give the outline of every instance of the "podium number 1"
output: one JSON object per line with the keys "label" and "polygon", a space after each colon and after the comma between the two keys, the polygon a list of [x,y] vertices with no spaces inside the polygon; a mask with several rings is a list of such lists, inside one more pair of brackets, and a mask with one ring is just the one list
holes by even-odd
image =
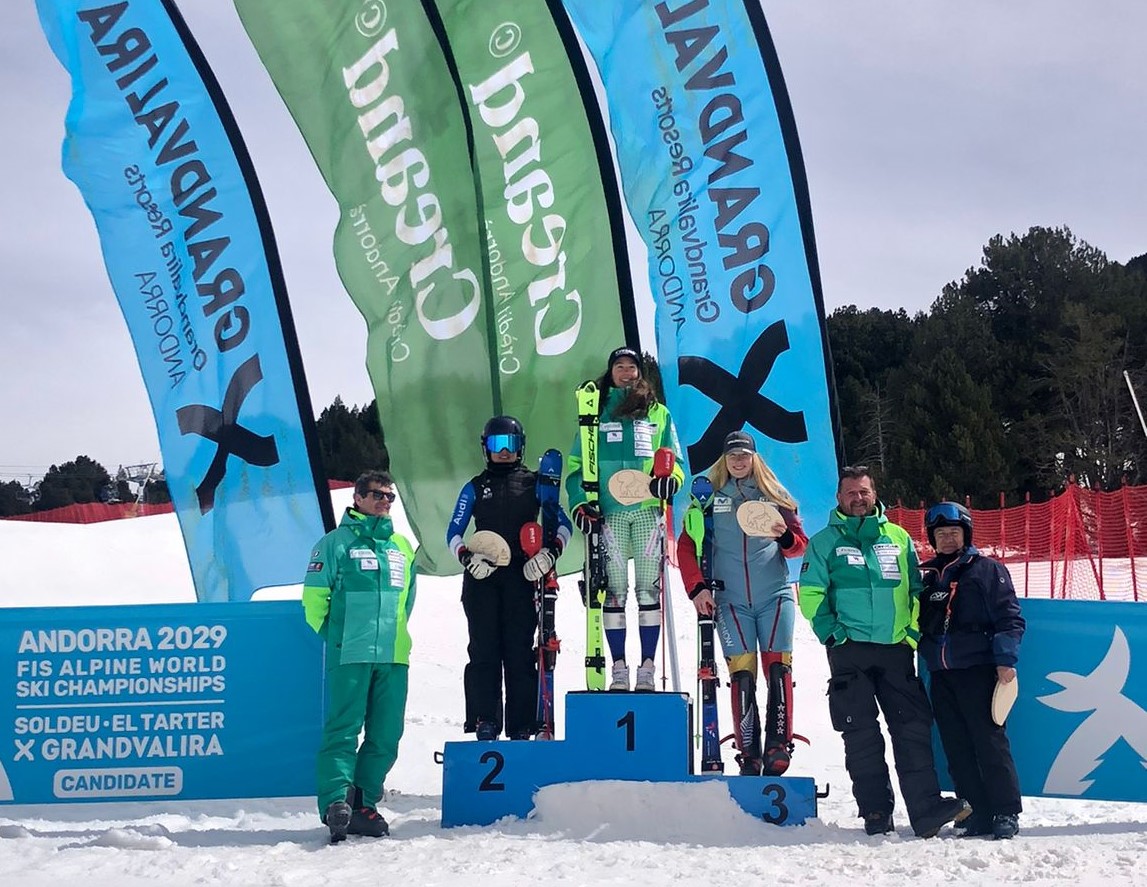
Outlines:
{"label": "podium number 1", "polygon": [[635,713],[631,710],[616,722],[619,728],[624,726],[626,731],[626,752],[632,752],[635,748]]}

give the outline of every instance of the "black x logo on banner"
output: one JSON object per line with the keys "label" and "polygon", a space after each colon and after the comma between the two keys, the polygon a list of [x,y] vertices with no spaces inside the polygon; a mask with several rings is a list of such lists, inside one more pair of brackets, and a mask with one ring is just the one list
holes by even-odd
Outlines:
{"label": "black x logo on banner", "polygon": [[196,489],[201,515],[213,509],[216,489],[225,477],[228,455],[235,455],[249,464],[264,467],[279,463],[277,447],[273,436],[258,435],[237,423],[239,411],[247,395],[263,378],[259,358],[257,353],[239,366],[228,383],[221,411],[205,405],[191,405],[179,408],[176,412],[179,429],[183,435],[196,434],[217,444],[217,451],[202,481]]}
{"label": "black x logo on banner", "polygon": [[747,422],[769,438],[786,443],[799,443],[809,439],[803,413],[788,411],[760,393],[774,366],[776,359],[790,347],[784,321],[777,321],[765,329],[749,350],[736,377],[705,358],[689,356],[678,358],[679,384],[694,387],[721,406],[700,439],[688,447],[689,464],[699,470],[716,462],[722,453],[724,438],[728,432],[741,429]]}

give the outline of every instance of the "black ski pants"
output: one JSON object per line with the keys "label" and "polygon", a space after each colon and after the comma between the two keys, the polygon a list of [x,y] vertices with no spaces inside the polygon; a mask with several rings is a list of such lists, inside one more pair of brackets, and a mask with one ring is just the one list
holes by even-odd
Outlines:
{"label": "black ski pants", "polygon": [[[469,629],[468,662],[464,672],[464,684],[466,708],[465,732],[474,732],[479,719],[491,721],[509,737],[526,732],[532,734],[537,729],[537,666],[535,648],[537,621],[533,584],[523,577],[520,564],[516,561],[497,570],[485,580],[476,580],[468,574],[463,575],[462,601]],[[503,675],[505,680],[505,714],[503,719],[502,689]]]}
{"label": "black ski pants", "polygon": [[890,645],[851,641],[827,649],[831,675],[828,694],[832,726],[843,735],[846,768],[853,783],[853,790],[862,818],[871,813],[891,813],[895,804],[885,757],[885,745],[878,720],[877,704],[883,713],[891,739],[898,780],[912,824],[933,810],[940,800],[931,742],[932,716],[926,692],[915,671],[914,652],[907,644]]}
{"label": "black ski pants", "polygon": [[977,818],[989,819],[994,814],[1020,814],[1022,807],[1018,777],[1004,726],[995,725],[990,713],[991,699],[996,683],[995,665],[979,665],[968,668],[933,672],[930,677],[932,706],[951,777],[958,795],[970,803]]}

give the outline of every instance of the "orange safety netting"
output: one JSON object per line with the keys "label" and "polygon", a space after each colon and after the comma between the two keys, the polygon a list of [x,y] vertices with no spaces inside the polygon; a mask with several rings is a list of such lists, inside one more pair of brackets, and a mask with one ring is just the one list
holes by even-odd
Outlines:
{"label": "orange safety netting", "polygon": [[[121,503],[93,503],[77,504],[21,515],[8,516],[0,519],[18,521],[80,524],[87,524],[120,519],[172,513],[175,507],[171,504]],[[328,485],[330,490],[343,489],[353,486],[352,482],[338,481],[329,481]]]}
{"label": "orange safety netting", "polygon": [[[1112,492],[1091,491],[1071,484],[1065,491],[1047,502],[995,509],[972,509],[974,544],[983,551],[1007,564],[1019,595],[1063,599],[1136,601],[1147,598],[1147,486],[1135,487],[1126,486]],[[898,505],[887,510],[888,517],[911,533],[922,558],[932,556],[924,526],[925,509],[910,509]]]}

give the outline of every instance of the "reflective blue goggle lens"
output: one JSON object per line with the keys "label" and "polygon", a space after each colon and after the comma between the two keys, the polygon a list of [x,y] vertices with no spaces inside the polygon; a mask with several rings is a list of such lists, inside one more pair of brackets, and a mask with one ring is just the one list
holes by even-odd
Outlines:
{"label": "reflective blue goggle lens", "polygon": [[944,523],[957,524],[961,523],[962,517],[955,503],[948,502],[944,502],[933,506],[927,511],[925,518],[925,522],[927,526],[934,526]]}
{"label": "reflective blue goggle lens", "polygon": [[508,434],[497,434],[489,435],[486,439],[486,450],[490,453],[495,453],[505,450],[516,453],[521,451],[522,447],[522,436],[515,433]]}

